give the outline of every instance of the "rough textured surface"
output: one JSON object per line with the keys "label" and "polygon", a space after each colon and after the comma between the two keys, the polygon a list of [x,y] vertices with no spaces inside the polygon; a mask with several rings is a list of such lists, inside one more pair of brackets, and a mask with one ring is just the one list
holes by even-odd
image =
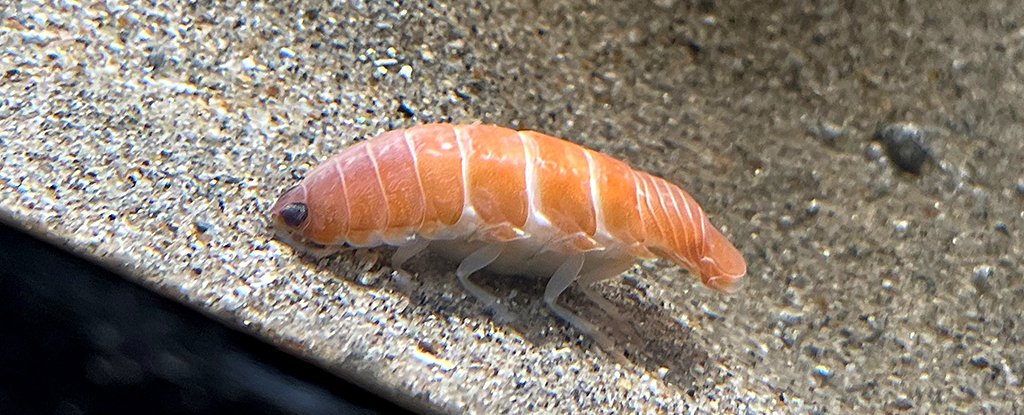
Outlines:
{"label": "rough textured surface", "polygon": [[[1024,144],[1020,110],[1024,101],[1024,6],[1015,1],[763,2],[656,0],[638,7],[621,2],[384,2],[353,0],[334,3],[212,2],[62,2],[0,5],[0,205],[4,214],[63,238],[75,249],[134,269],[139,279],[406,402],[445,411],[708,412],[1020,412],[1024,346],[1024,246]],[[621,366],[543,310],[540,281],[495,278],[487,285],[509,295],[519,322],[495,326],[451,278],[452,265],[427,257],[413,261],[414,279],[395,278],[384,264],[387,251],[358,252],[311,264],[269,237],[265,212],[276,196],[311,166],[356,139],[423,122],[477,120],[544,131],[599,149],[687,187],[744,252],[751,267],[744,292],[728,299],[699,288],[692,277],[661,263],[646,264],[601,289],[636,325],[627,350],[633,363]],[[581,295],[573,295],[569,303],[589,311]]]}

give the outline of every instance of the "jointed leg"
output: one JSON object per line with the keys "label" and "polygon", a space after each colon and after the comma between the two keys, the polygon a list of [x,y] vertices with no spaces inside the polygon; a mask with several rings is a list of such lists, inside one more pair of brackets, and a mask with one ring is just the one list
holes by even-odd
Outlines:
{"label": "jointed leg", "polygon": [[600,346],[620,360],[624,358],[614,349],[614,342],[600,331],[597,327],[558,303],[557,299],[578,277],[585,258],[585,254],[578,254],[568,258],[554,273],[548,283],[544,295],[544,300],[552,313],[593,339]]}
{"label": "jointed leg", "polygon": [[594,289],[594,285],[598,282],[618,276],[633,266],[634,261],[631,259],[616,263],[610,263],[591,270],[580,277],[579,286],[581,290],[589,300],[593,302],[601,308],[620,328],[620,333],[627,329],[631,337],[638,338],[639,334],[631,323],[624,318],[624,315],[615,304],[608,300]]}
{"label": "jointed leg", "polygon": [[423,238],[417,238],[407,244],[399,247],[398,248],[392,257],[391,265],[394,270],[399,271],[403,270],[402,266],[407,261],[414,256],[425,250],[429,246],[430,240]]}
{"label": "jointed leg", "polygon": [[504,245],[500,244],[491,244],[483,247],[474,252],[464,259],[457,269],[456,274],[460,283],[467,292],[483,304],[487,310],[491,311],[495,319],[499,322],[504,322],[511,321],[511,315],[505,306],[499,303],[498,297],[475,283],[469,280],[469,276],[475,272],[484,268],[496,260],[502,253]]}

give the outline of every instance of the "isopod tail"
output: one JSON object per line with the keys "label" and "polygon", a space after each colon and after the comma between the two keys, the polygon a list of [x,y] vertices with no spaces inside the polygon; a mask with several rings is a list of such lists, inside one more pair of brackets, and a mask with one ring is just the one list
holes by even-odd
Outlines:
{"label": "isopod tail", "polygon": [[706,286],[720,292],[731,293],[738,289],[740,280],[746,274],[746,265],[741,253],[718,229],[714,227],[701,207],[689,194],[673,184],[662,179],[641,173],[637,174],[646,184],[646,190],[651,213],[645,218],[657,222],[652,226],[647,226],[650,231],[647,245],[651,250],[696,274]]}
{"label": "isopod tail", "polygon": [[701,277],[704,284],[711,288],[721,292],[732,293],[739,289],[741,279],[746,273],[746,264],[740,251],[717,229],[708,223],[706,227],[707,231],[706,253],[699,263]]}

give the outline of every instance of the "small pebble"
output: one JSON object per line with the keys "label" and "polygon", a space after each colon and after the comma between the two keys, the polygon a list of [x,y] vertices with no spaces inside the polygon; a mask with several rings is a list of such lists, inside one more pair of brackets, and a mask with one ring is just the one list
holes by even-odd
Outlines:
{"label": "small pebble", "polygon": [[907,410],[912,409],[914,405],[912,400],[906,397],[899,397],[893,402],[893,406],[897,409],[902,410]]}
{"label": "small pebble", "polygon": [[296,56],[296,52],[295,51],[291,49],[286,47],[283,47],[279,49],[279,54],[282,58],[286,58],[290,59],[295,57]]}
{"label": "small pebble", "polygon": [[986,368],[990,366],[990,362],[986,357],[982,356],[974,356],[968,361],[971,365],[977,368],[982,369]]}
{"label": "small pebble", "polygon": [[930,153],[924,141],[924,134],[920,127],[913,123],[905,122],[903,123],[896,123],[888,125],[875,133],[875,138],[883,145],[888,156],[899,169],[912,174],[921,174],[924,163],[932,158]]}
{"label": "small pebble", "polygon": [[201,233],[205,233],[210,230],[213,226],[212,224],[204,220],[198,219],[194,219],[193,223],[197,231]]}
{"label": "small pebble", "polygon": [[798,312],[784,311],[779,314],[779,321],[788,326],[792,326],[800,323],[803,318],[803,314]]}
{"label": "small pebble", "polygon": [[411,79],[413,69],[411,66],[407,65],[403,65],[400,69],[398,73],[400,77],[401,77],[408,81]]}
{"label": "small pebble", "polygon": [[820,203],[815,199],[816,200],[811,200],[806,209],[806,213],[809,215],[815,215],[819,213],[820,209]]}
{"label": "small pebble", "polygon": [[832,373],[828,367],[823,365],[819,365],[814,368],[814,374],[821,379],[826,380],[832,377]]}
{"label": "small pebble", "polygon": [[1016,387],[1020,385],[1020,380],[1012,370],[1006,360],[1002,358],[1001,363],[1002,371],[1007,384],[1011,386]]}
{"label": "small pebble", "polygon": [[446,48],[458,51],[465,47],[465,41],[461,39],[456,39],[446,44]]}
{"label": "small pebble", "polygon": [[234,295],[243,298],[247,297],[251,294],[252,290],[253,289],[248,286],[243,285],[238,287],[233,290]]}
{"label": "small pebble", "polygon": [[1009,234],[1009,229],[1007,225],[1005,223],[999,222],[993,227],[996,231],[1008,236]]}
{"label": "small pebble", "polygon": [[881,158],[883,154],[884,149],[880,143],[876,142],[871,142],[866,146],[865,151],[865,156],[867,160],[871,161],[875,161]]}
{"label": "small pebble", "polygon": [[256,64],[255,60],[251,57],[249,57],[243,60],[242,59],[241,65],[242,69],[246,71],[250,71],[256,68]]}
{"label": "small pebble", "polygon": [[992,274],[992,268],[988,265],[980,265],[976,267],[975,266],[972,278],[972,282],[975,287],[980,291],[984,291],[991,287],[990,286],[989,280]]}
{"label": "small pebble", "polygon": [[421,58],[424,62],[429,63],[433,62],[435,60],[435,56],[432,51],[425,49],[421,51]]}
{"label": "small pebble", "polygon": [[834,144],[839,138],[843,136],[844,132],[841,126],[827,121],[823,121],[814,124],[807,128],[808,133],[825,143],[830,145]]}
{"label": "small pebble", "polygon": [[48,31],[29,31],[27,32],[22,32],[22,41],[27,44],[44,45],[49,43],[57,38],[56,34]]}
{"label": "small pebble", "polygon": [[415,116],[415,111],[403,102],[399,104],[398,111],[402,113],[404,115],[411,118]]}
{"label": "small pebble", "polygon": [[794,220],[792,216],[788,215],[784,215],[779,218],[778,223],[781,229],[787,229],[793,226],[794,222]]}
{"label": "small pebble", "polygon": [[701,306],[701,311],[708,317],[714,320],[722,319],[722,315],[710,309],[705,306]]}

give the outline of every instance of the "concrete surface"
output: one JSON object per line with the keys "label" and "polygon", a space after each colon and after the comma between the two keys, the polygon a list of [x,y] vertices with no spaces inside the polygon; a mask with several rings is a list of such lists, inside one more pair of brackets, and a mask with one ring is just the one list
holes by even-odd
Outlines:
{"label": "concrete surface", "polygon": [[[130,269],[142,281],[417,408],[453,412],[669,413],[1022,412],[1024,293],[1021,237],[1024,226],[1024,144],[1020,110],[1024,101],[1024,6],[1014,1],[761,2],[656,0],[649,2],[375,2],[141,2],[57,0],[0,5],[0,204],[4,215],[67,241],[74,249]],[[543,310],[540,281],[495,278],[487,285],[510,296],[519,321],[496,326],[452,279],[453,266],[426,256],[413,262],[414,279],[393,278],[380,251],[357,252],[312,264],[270,238],[264,213],[277,196],[314,164],[353,141],[395,127],[450,120],[490,122],[565,136],[680,183],[697,197],[748,258],[750,274],[743,292],[729,299],[706,291],[678,269],[659,263],[646,264],[601,288],[637,329],[627,349],[632,364],[622,366]],[[881,130],[907,136],[918,152],[887,149]],[[900,172],[907,153],[926,158],[920,174]],[[578,293],[568,302],[596,317]]]}

